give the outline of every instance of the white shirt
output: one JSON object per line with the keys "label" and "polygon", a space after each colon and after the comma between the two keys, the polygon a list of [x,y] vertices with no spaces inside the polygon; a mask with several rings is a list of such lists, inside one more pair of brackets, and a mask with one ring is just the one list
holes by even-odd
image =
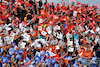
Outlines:
{"label": "white shirt", "polygon": [[72,34],[69,33],[69,31],[66,35],[67,40],[71,40],[69,39],[72,38]]}
{"label": "white shirt", "polygon": [[73,13],[73,17],[74,15],[76,18],[77,14],[77,11],[74,11]]}
{"label": "white shirt", "polygon": [[63,35],[60,31],[60,35],[57,31],[57,37],[58,39],[62,39],[63,37]]}
{"label": "white shirt", "polygon": [[31,40],[30,39],[30,35],[26,34],[28,33],[24,33],[21,35],[25,38],[22,40],[27,41]]}
{"label": "white shirt", "polygon": [[73,45],[73,41],[69,41],[68,39],[67,44],[67,46],[72,46]]}

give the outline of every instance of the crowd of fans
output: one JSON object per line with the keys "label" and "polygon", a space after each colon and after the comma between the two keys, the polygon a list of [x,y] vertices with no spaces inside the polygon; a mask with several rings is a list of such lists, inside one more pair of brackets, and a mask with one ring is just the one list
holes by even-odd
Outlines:
{"label": "crowd of fans", "polygon": [[91,61],[88,64],[88,66],[93,67],[99,67],[98,63],[97,63],[94,61],[98,58],[100,58],[100,13],[99,9],[97,12],[97,6],[99,5],[94,6],[93,4],[90,5],[77,2],[71,2],[71,3],[66,6],[65,7],[65,2],[61,1],[63,2],[60,4],[58,2],[56,6],[54,6],[54,3],[50,3],[46,0],[45,1],[45,3],[42,3],[42,0],[41,0],[38,2],[35,0],[34,1],[30,0],[31,1],[25,0],[6,0],[0,2],[0,67],[84,67],[85,64],[86,66],[86,59]]}

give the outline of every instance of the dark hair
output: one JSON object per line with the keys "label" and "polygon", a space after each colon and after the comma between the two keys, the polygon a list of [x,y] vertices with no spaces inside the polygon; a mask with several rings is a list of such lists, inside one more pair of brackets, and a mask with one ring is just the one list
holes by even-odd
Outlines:
{"label": "dark hair", "polygon": [[59,27],[61,24],[62,23],[58,23]]}

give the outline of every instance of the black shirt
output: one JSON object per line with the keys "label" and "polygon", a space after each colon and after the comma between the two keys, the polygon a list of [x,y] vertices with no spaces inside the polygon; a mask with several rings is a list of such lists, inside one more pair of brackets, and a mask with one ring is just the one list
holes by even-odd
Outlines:
{"label": "black shirt", "polygon": [[33,1],[30,0],[29,3],[31,3],[33,6]]}
{"label": "black shirt", "polygon": [[2,67],[2,63],[0,63],[0,67]]}
{"label": "black shirt", "polygon": [[20,37],[17,39],[13,41],[17,44],[16,45],[20,42],[20,40],[24,38]]}
{"label": "black shirt", "polygon": [[39,19],[37,17],[35,23],[36,25],[39,21]]}
{"label": "black shirt", "polygon": [[94,46],[93,51],[96,51],[98,47],[100,47],[99,43],[98,42],[96,46]]}
{"label": "black shirt", "polygon": [[18,18],[21,16],[21,9],[19,7],[17,8]]}
{"label": "black shirt", "polygon": [[55,7],[54,6],[50,6],[53,10],[53,12]]}
{"label": "black shirt", "polygon": [[27,15],[27,20],[33,19],[32,18],[32,16],[31,15]]}
{"label": "black shirt", "polygon": [[39,7],[41,7],[43,3],[41,2],[43,1],[39,1]]}
{"label": "black shirt", "polygon": [[36,4],[37,3],[33,2],[33,5],[36,10]]}
{"label": "black shirt", "polygon": [[33,51],[34,57],[36,53],[36,49],[34,49]]}
{"label": "black shirt", "polygon": [[97,51],[96,54],[99,59],[100,57],[100,51]]}

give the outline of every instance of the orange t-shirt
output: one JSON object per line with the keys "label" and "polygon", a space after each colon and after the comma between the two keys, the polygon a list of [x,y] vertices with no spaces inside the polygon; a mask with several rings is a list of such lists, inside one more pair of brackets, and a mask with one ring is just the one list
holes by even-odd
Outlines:
{"label": "orange t-shirt", "polygon": [[88,52],[84,52],[85,57],[88,59],[91,59],[89,58],[93,56],[93,53],[90,52],[92,52],[90,49]]}
{"label": "orange t-shirt", "polygon": [[83,43],[83,44],[87,43],[87,42],[84,38]]}
{"label": "orange t-shirt", "polygon": [[[78,52],[79,53],[79,57],[84,57],[84,51],[83,53],[81,48]],[[84,50],[85,52],[85,49]]]}

